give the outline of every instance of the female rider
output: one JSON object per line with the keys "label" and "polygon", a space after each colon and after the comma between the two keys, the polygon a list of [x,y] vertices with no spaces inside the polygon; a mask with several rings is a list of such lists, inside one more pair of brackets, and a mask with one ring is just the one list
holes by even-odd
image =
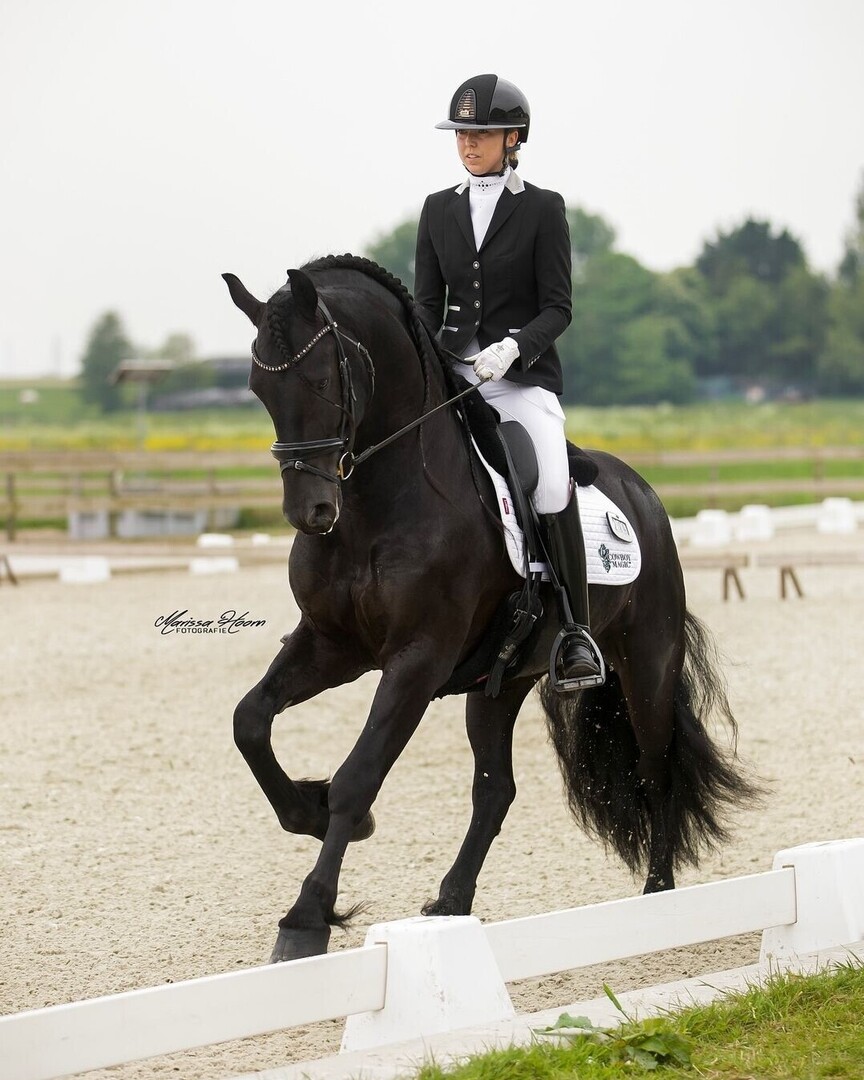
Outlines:
{"label": "female rider", "polygon": [[556,574],[566,590],[577,630],[566,638],[561,653],[563,671],[559,689],[578,689],[601,682],[599,651],[590,636],[585,557],[578,505],[569,474],[563,414],[558,398],[563,388],[562,367],[554,344],[571,319],[571,248],[564,201],[559,194],[525,183],[516,173],[518,150],[528,139],[531,109],[518,87],[492,73],[468,78],[453,94],[448,118],[435,127],[455,131],[458,153],[468,175],[459,185],[427,196],[419,222],[415,266],[415,298],[446,349],[462,359],[466,379],[484,382],[479,391],[504,420],[516,420],[529,432],[538,458],[539,482],[532,500],[549,537],[548,552]]}

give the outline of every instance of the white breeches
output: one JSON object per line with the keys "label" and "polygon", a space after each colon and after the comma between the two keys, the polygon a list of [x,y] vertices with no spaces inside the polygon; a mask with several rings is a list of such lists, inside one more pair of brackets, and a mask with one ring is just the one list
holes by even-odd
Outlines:
{"label": "white breeches", "polygon": [[[570,500],[571,487],[564,426],[565,418],[557,396],[552,392],[539,387],[520,385],[503,379],[497,382],[487,381],[479,391],[486,401],[496,409],[503,421],[516,420],[526,429],[533,443],[538,461],[539,481],[531,500],[539,514],[553,514],[563,510]],[[473,367],[459,367],[459,373],[472,382],[477,382]]]}

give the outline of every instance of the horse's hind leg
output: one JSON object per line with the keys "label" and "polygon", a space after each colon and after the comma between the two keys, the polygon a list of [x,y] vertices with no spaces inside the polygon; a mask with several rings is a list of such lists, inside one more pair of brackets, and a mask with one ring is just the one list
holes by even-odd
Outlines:
{"label": "horse's hind leg", "polygon": [[480,871],[493,841],[498,834],[516,793],[512,764],[512,739],[515,722],[521,706],[532,684],[531,680],[525,680],[512,689],[506,690],[496,698],[487,698],[480,692],[467,695],[466,714],[467,732],[474,757],[474,775],[472,791],[472,815],[468,830],[454,864],[442,880],[437,900],[426,904],[422,910],[425,915],[470,915]]}
{"label": "horse's hind leg", "polygon": [[608,639],[600,643],[609,666],[605,684],[576,694],[556,692],[546,680],[541,685],[541,698],[564,780],[569,804],[577,821],[590,833],[609,845],[634,874],[648,866],[645,892],[674,888],[673,869],[677,861],[675,818],[672,801],[671,769],[674,728],[673,697],[675,654],[652,641],[649,629],[630,628],[626,635],[626,657]]}
{"label": "horse's hind leg", "polygon": [[[348,682],[358,677],[366,669],[357,660],[314,631],[309,625],[302,621],[297,629],[290,635],[261,681],[247,693],[234,711],[234,739],[285,831],[308,834],[323,840],[329,823],[328,781],[292,781],[281,768],[272,750],[271,733],[275,715],[290,706],[313,697],[325,689]],[[360,840],[370,835],[375,826],[370,814],[358,825],[351,839]]]}
{"label": "horse's hind leg", "polygon": [[[667,653],[655,630],[640,627],[633,630],[627,638],[629,663],[625,662],[618,669],[632,729],[639,751],[635,770],[638,786],[637,798],[646,805],[648,822],[648,865],[644,892],[649,893],[675,888],[674,871],[678,846],[672,801],[671,748],[675,728],[674,691],[683,658],[683,645],[669,641]],[[635,663],[635,657],[649,658]]]}

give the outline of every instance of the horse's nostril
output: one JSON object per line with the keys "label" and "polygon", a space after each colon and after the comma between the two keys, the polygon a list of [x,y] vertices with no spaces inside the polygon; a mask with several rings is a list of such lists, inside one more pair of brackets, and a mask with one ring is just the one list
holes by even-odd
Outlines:
{"label": "horse's nostril", "polygon": [[300,531],[311,535],[327,533],[334,527],[339,515],[339,507],[329,503],[318,503],[304,512],[299,513],[284,508],[283,513],[287,521]]}
{"label": "horse's nostril", "polygon": [[310,523],[317,531],[326,532],[334,525],[338,516],[338,512],[336,506],[326,503],[316,505],[313,509],[309,519]]}

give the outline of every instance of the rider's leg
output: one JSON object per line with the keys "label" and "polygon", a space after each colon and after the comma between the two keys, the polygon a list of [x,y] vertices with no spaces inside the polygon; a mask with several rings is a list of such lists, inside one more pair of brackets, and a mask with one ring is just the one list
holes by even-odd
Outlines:
{"label": "rider's leg", "polygon": [[579,631],[565,637],[561,651],[562,678],[566,681],[590,680],[585,685],[596,685],[602,674],[598,650],[591,637],[588,595],[586,557],[577,496],[575,490],[569,503],[561,513],[543,515],[548,541],[549,556],[553,564],[553,568],[569,602],[571,621]]}
{"label": "rider's leg", "polygon": [[525,428],[533,443],[537,457],[539,478],[536,490],[532,495],[532,501],[538,514],[554,514],[564,509],[570,500],[571,484],[564,426],[565,418],[556,395],[539,387],[518,385],[505,379],[498,382],[487,382],[480,389],[480,393],[498,412],[502,421],[516,421]]}
{"label": "rider's leg", "polygon": [[526,387],[503,380],[484,384],[480,392],[499,413],[502,420],[516,420],[525,427],[534,445],[538,460],[539,483],[531,499],[547,532],[549,555],[555,574],[564,590],[571,612],[569,617],[562,611],[562,622],[575,624],[577,630],[564,639],[560,652],[562,679],[577,690],[582,679],[586,685],[595,685],[603,679],[599,651],[590,636],[590,628],[585,551],[577,499],[570,480],[563,412],[555,394],[538,387]]}

